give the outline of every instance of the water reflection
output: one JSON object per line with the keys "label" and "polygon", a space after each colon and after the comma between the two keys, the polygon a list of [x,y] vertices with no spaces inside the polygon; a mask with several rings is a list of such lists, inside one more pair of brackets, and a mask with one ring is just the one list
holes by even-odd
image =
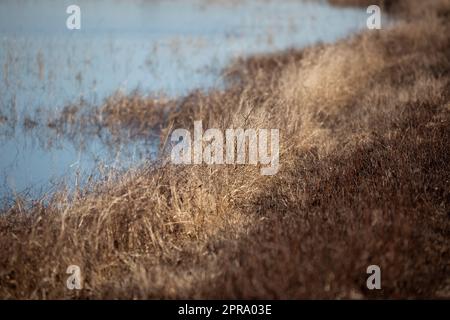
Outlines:
{"label": "water reflection", "polygon": [[112,0],[76,1],[81,8],[82,29],[74,31],[66,30],[66,8],[73,1],[29,0],[8,0],[0,2],[0,134],[0,175],[1,179],[0,196],[4,197],[25,190],[35,195],[47,190],[53,181],[66,177],[71,184],[76,171],[88,175],[96,171],[99,163],[125,168],[151,158],[157,148],[150,138],[128,139],[126,143],[104,143],[111,140],[106,131],[89,135],[81,130],[68,136],[48,126],[49,119],[36,122],[35,118],[43,118],[58,114],[63,107],[79,101],[86,105],[97,105],[118,90],[126,94],[137,88],[144,92],[162,92],[171,97],[181,96],[196,88],[206,89],[223,85],[220,72],[233,58],[292,47],[300,47],[319,41],[333,41],[365,26],[366,16],[364,11],[353,9],[338,9],[321,2],[247,0],[230,2],[209,0],[139,1]]}

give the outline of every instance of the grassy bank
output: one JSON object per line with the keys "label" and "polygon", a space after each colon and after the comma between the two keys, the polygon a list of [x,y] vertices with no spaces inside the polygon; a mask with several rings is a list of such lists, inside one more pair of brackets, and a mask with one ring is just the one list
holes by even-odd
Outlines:
{"label": "grassy bank", "polygon": [[[450,2],[442,0],[425,2],[404,0],[393,3],[385,1],[386,8],[403,20],[389,29],[365,32],[337,43],[241,60],[228,68],[229,87],[226,91],[194,92],[179,101],[154,102],[138,96],[111,98],[100,110],[106,126],[130,126],[144,130],[157,126],[163,143],[173,128],[191,128],[194,120],[202,120],[205,128],[280,128],[280,171],[274,177],[260,176],[258,168],[251,166],[162,166],[137,169],[117,178],[98,183],[69,197],[62,191],[48,203],[17,201],[14,206],[6,208],[0,217],[0,298],[361,298],[450,297],[449,238],[450,174],[449,131],[450,111]],[[79,291],[66,290],[66,267],[73,264],[81,266],[84,289]],[[374,292],[366,289],[366,267],[371,264],[380,265],[382,272],[382,290]],[[366,1],[339,1],[335,4],[361,4]]]}

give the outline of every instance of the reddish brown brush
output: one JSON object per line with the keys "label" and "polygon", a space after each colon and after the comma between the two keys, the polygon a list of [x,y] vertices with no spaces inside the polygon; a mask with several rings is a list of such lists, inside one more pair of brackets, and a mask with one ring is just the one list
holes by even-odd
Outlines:
{"label": "reddish brown brush", "polygon": [[[17,201],[0,215],[0,297],[33,299],[66,298],[409,298],[450,297],[450,151],[450,46],[449,1],[426,2],[405,0],[389,7],[393,13],[408,7],[404,19],[388,29],[365,32],[335,44],[314,46],[303,50],[251,58],[238,62],[226,71],[231,83],[226,91],[195,92],[179,101],[160,104],[137,97],[114,97],[104,107],[108,126],[122,125],[148,129],[144,124],[159,124],[163,143],[174,127],[190,128],[194,120],[203,120],[205,127],[279,128],[281,132],[281,170],[273,177],[261,176],[255,166],[173,166],[169,164],[148,168],[139,168],[76,193],[69,202],[66,192],[58,192],[48,203]],[[382,272],[382,290],[369,291],[366,287],[366,267],[371,264],[380,265]],[[84,289],[72,292],[66,288],[67,265],[80,265]],[[366,4],[366,1],[331,1],[340,4]],[[411,19],[419,9],[427,13]]]}

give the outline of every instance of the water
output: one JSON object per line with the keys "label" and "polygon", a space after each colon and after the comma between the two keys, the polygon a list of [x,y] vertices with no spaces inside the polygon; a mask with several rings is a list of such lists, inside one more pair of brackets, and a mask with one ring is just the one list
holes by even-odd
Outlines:
{"label": "water", "polygon": [[220,72],[232,59],[257,53],[272,52],[292,47],[302,47],[319,41],[330,42],[345,36],[365,26],[367,15],[363,10],[334,8],[323,2],[252,0],[243,1],[191,0],[160,1],[154,0],[95,0],[76,0],[81,9],[81,30],[67,30],[66,25],[66,8],[74,1],[30,0],[4,0],[0,4],[0,199],[25,192],[34,197],[50,190],[53,184],[64,179],[71,184],[77,183],[75,177],[98,173],[100,163],[107,167],[124,168],[138,164],[154,156],[155,146],[153,142],[137,139],[112,148],[105,143],[103,138],[94,136],[77,143],[80,139],[52,133],[44,126],[28,131],[23,124],[29,115],[41,109],[55,114],[65,105],[82,100],[91,105],[101,104],[104,99],[118,90],[127,94],[137,88],[146,93],[162,92],[171,97],[181,96],[194,89],[205,89],[223,86]]}

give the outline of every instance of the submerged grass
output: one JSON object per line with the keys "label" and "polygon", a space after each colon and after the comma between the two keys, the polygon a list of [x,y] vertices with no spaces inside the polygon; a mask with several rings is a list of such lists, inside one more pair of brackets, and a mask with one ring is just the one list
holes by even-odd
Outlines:
{"label": "submerged grass", "polygon": [[[173,166],[165,163],[128,172],[118,178],[99,182],[70,196],[62,190],[46,203],[16,201],[15,205],[4,209],[0,217],[0,298],[65,298],[371,298],[450,297],[449,207],[450,203],[450,130],[450,78],[449,1],[439,0],[426,2],[404,0],[388,6],[390,11],[406,13],[404,19],[386,30],[366,32],[331,45],[318,45],[302,50],[249,58],[235,63],[226,71],[231,83],[226,91],[194,92],[180,100],[159,102],[136,95],[130,97],[116,96],[108,100],[97,115],[111,127],[124,126],[146,130],[157,125],[162,145],[174,127],[191,128],[194,120],[203,120],[204,127],[281,128],[281,170],[273,177],[261,176],[255,166]],[[72,264],[81,266],[84,288],[79,291],[67,291],[65,270]],[[382,272],[382,291],[366,290],[366,267],[371,264],[380,265]],[[354,1],[331,1],[342,4],[361,4]],[[425,13],[413,19],[418,10]]]}

